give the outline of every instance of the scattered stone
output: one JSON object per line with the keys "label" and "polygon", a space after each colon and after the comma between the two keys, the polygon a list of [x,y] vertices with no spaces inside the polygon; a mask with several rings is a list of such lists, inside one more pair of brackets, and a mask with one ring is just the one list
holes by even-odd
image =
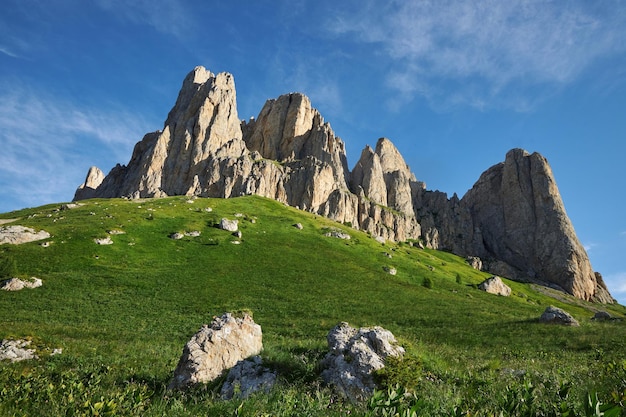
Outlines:
{"label": "scattered stone", "polygon": [[238,218],[240,218],[244,216],[242,213],[235,213],[234,216]]}
{"label": "scattered stone", "polygon": [[267,393],[275,385],[277,374],[269,369],[262,366],[262,358],[258,355],[246,360],[240,361],[229,371],[220,393],[223,399],[229,400],[235,397],[243,399],[256,392],[261,391]]}
{"label": "scattered stone", "polygon": [[559,308],[552,306],[548,306],[540,318],[540,322],[551,324],[557,324],[571,326],[579,326],[579,324],[570,314]]}
{"label": "scattered stone", "polygon": [[113,230],[108,230],[107,233],[111,235],[121,235],[126,233],[125,231],[117,229],[111,229]]}
{"label": "scattered stone", "polygon": [[226,218],[222,218],[220,222],[219,227],[220,229],[232,232],[236,232],[238,229],[238,220],[230,220]]}
{"label": "scattered stone", "polygon": [[613,318],[611,314],[605,311],[597,311],[594,315],[592,319],[593,320],[602,320],[600,321],[608,320],[612,320]]}
{"label": "scattered stone", "polygon": [[391,275],[396,275],[397,273],[397,272],[396,268],[391,267],[387,266],[385,266],[384,265],[383,270]]}
{"label": "scattered stone", "polygon": [[68,210],[73,209],[78,207],[83,204],[71,203],[65,203],[67,204],[63,204],[60,206],[60,210]]}
{"label": "scattered stone", "polygon": [[0,245],[5,243],[12,244],[21,244],[33,241],[41,240],[49,238],[50,234],[43,230],[36,232],[32,228],[16,225],[8,226],[0,227]]}
{"label": "scattered stone", "polygon": [[41,279],[35,277],[31,277],[30,280],[22,280],[18,278],[11,278],[7,280],[0,282],[0,289],[7,291],[17,291],[21,290],[25,288],[29,288],[31,289],[41,287],[43,284]]}
{"label": "scattered stone", "polygon": [[234,317],[231,313],[226,313],[220,317],[215,317],[210,325],[204,325],[191,339],[185,346],[181,357],[169,387],[171,389],[181,389],[193,384],[210,382],[221,375],[224,371],[232,367],[242,360],[260,353],[262,346],[262,333],[261,328],[247,313],[240,317]]}
{"label": "scattered stone", "polygon": [[51,351],[50,356],[55,356],[61,354],[62,354],[63,350],[62,348],[54,348],[52,352]]}
{"label": "scattered stone", "polygon": [[473,268],[477,270],[482,270],[483,266],[481,258],[474,256],[467,256],[466,259],[467,263]]}
{"label": "scattered stone", "polygon": [[231,243],[237,245],[241,244],[241,241],[237,240],[233,241],[231,241]]}
{"label": "scattered stone", "polygon": [[496,276],[492,276],[481,283],[478,287],[479,289],[488,293],[509,297],[511,294],[511,288],[502,281],[500,277]]}
{"label": "scattered stone", "polygon": [[303,229],[303,225],[300,223],[295,223],[297,224],[292,225],[299,230],[302,230]]}
{"label": "scattered stone", "polygon": [[237,231],[233,233],[233,236],[237,237],[239,239],[243,238],[242,237],[242,233],[241,231]]}
{"label": "scattered stone", "polygon": [[113,244],[113,241],[112,241],[110,236],[105,237],[107,238],[98,238],[94,239],[95,243],[99,245],[109,245]]}
{"label": "scattered stone", "polygon": [[351,236],[348,234],[337,230],[333,230],[333,231],[328,232],[324,235],[327,237],[331,237],[340,239],[349,240],[351,239]]}
{"label": "scattered stone", "polygon": [[52,242],[48,242],[50,241],[46,242],[43,242],[39,245],[45,248],[49,247]]}
{"label": "scattered stone", "polygon": [[206,212],[211,212],[214,210],[210,207],[207,207],[203,210]]}
{"label": "scattered stone", "polygon": [[23,340],[9,340],[5,339],[0,342],[0,360],[9,360],[12,362],[16,362],[25,360],[38,359],[38,357],[35,352],[35,349],[29,349],[28,347],[31,343],[31,341]]}
{"label": "scattered stone", "polygon": [[168,236],[170,239],[179,240],[183,238],[184,236],[184,234],[179,232],[175,232],[173,233],[172,233]]}
{"label": "scattered stone", "polygon": [[387,252],[383,252],[383,253],[387,258],[391,259],[392,257],[392,255],[391,254]]}
{"label": "scattered stone", "polygon": [[380,236],[375,236],[375,241],[379,243],[384,244],[386,243],[386,239],[384,237]]}
{"label": "scattered stone", "polygon": [[190,237],[197,237],[201,235],[201,232],[199,231],[188,231],[190,232],[185,232],[184,235]]}
{"label": "scattered stone", "polygon": [[192,204],[196,201],[193,199],[189,199],[185,201],[187,202],[185,203]]}
{"label": "scattered stone", "polygon": [[398,345],[394,335],[389,331],[379,327],[355,329],[343,321],[330,331],[327,337],[329,352],[322,362],[323,371],[322,377],[326,383],[333,386],[339,394],[356,403],[366,400],[373,392],[376,386],[372,373],[384,367],[387,356],[402,357],[405,349]]}

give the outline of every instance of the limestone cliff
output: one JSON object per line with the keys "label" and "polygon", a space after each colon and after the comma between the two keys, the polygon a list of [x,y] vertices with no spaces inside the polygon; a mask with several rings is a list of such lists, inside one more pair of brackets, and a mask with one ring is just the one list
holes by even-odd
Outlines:
{"label": "limestone cliff", "polygon": [[350,225],[383,239],[399,241],[418,240],[428,247],[447,250],[463,256],[480,256],[493,272],[519,280],[530,280],[557,287],[582,299],[613,302],[599,274],[595,274],[566,214],[547,161],[538,154],[529,155],[518,149],[507,154],[506,161],[487,170],[462,200],[455,195],[449,199],[445,193],[428,191],[423,183],[418,181],[395,146],[386,138],[379,139],[374,150],[367,145],[353,170],[349,171],[344,144],[304,95],[294,92],[267,101],[256,119],[244,123],[238,119],[235,87],[232,75],[225,73],[215,75],[202,67],[197,67],[185,78],[177,100],[161,130],[147,134],[136,145],[128,165],[116,165],[106,177],[98,168],[91,167],[84,183],[76,191],[75,200],[100,197],[157,197],[171,195],[191,195],[225,198],[249,194],[258,194]]}

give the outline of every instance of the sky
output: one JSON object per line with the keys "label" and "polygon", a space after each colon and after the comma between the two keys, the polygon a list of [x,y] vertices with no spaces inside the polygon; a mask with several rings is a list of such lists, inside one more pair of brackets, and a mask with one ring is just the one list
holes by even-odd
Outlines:
{"label": "sky", "polygon": [[418,179],[432,189],[462,196],[488,167],[503,161],[508,149],[521,148],[544,155],[550,163],[569,216],[595,270],[601,272],[614,298],[626,306],[626,196],[624,192],[626,145],[626,1],[459,0],[453,1],[289,0],[221,1],[161,0],[2,0],[0,19],[0,212],[70,200],[92,164],[107,172],[117,163],[127,164],[134,145],[145,133],[161,129],[186,74],[198,65],[235,75],[239,119],[256,117],[266,100],[292,91],[304,92],[346,145],[350,169],[355,165],[363,148],[386,136],[395,144]]}

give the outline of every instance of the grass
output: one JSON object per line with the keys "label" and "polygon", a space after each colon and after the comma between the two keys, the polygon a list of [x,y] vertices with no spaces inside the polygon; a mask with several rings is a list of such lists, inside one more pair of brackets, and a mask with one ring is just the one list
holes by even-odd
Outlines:
{"label": "grass", "polygon": [[[60,210],[57,204],[3,214],[0,218],[20,218],[15,223],[52,233],[47,249],[34,242],[17,246],[0,245],[0,261],[14,259],[21,275],[43,278],[43,288],[0,294],[0,338],[31,338],[43,357],[39,362],[0,363],[0,415],[338,415],[353,414],[385,415],[376,405],[352,405],[339,400],[319,379],[318,363],[326,351],[326,333],[341,320],[356,326],[379,325],[391,330],[408,351],[405,360],[391,363],[379,376],[383,391],[399,386],[413,393],[419,400],[412,404],[419,415],[500,415],[531,415],[528,407],[514,409],[526,395],[543,415],[564,404],[576,415],[584,415],[590,393],[598,392],[600,403],[621,402],[626,389],[626,373],[623,353],[626,328],[623,321],[597,322],[589,320],[600,306],[561,296],[557,299],[526,284],[504,281],[513,289],[512,297],[499,297],[479,291],[474,287],[489,275],[469,268],[463,259],[445,252],[422,250],[407,243],[381,245],[362,232],[257,196],[228,199],[198,199],[189,204],[184,196],[142,201],[90,200],[72,210]],[[272,392],[245,400],[219,401],[217,384],[200,387],[186,393],[165,391],[186,340],[215,315],[238,310],[250,310],[263,329],[265,363],[280,371],[280,385]],[[564,308],[582,322],[579,328],[545,326],[536,321],[548,304]],[[215,227],[222,217],[239,220],[242,244],[233,244],[237,237]],[[126,233],[110,236],[115,244],[101,247],[93,242],[115,228]],[[323,236],[329,227],[351,233],[350,241]],[[202,235],[175,240],[168,238],[171,233],[199,230]],[[604,306],[613,316],[624,318],[625,307]],[[46,352],[61,346],[63,355],[47,357]],[[398,269],[396,276],[389,275],[383,267]],[[569,386],[565,400],[559,392]]]}

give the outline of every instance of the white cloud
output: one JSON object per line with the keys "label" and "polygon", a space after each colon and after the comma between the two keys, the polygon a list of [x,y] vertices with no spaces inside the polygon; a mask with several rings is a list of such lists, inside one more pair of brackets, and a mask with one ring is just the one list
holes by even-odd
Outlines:
{"label": "white cloud", "polygon": [[619,272],[617,273],[608,275],[603,277],[603,279],[609,290],[614,297],[623,304],[626,305],[626,272]]}
{"label": "white cloud", "polygon": [[2,53],[10,57],[14,58],[18,58],[18,55],[11,51],[10,49],[3,46],[0,46],[0,53]]}
{"label": "white cloud", "polygon": [[[619,2],[591,3],[581,1],[559,2],[513,0],[509,1],[491,0],[417,1],[368,2],[355,13],[339,15],[327,28],[338,36],[350,36],[358,42],[375,44],[388,60],[388,85],[405,100],[419,94],[440,105],[463,103],[479,107],[488,103],[499,102],[519,95],[518,89],[528,87],[556,88],[573,81],[600,58],[625,51],[623,40],[626,36],[626,9]],[[529,99],[522,99],[520,107],[528,107]],[[451,98],[448,91],[456,92]]]}
{"label": "white cloud", "polygon": [[[16,208],[18,204],[35,205],[71,199],[75,189],[83,180],[89,166],[103,159],[124,162],[128,160],[132,147],[148,130],[145,122],[121,108],[96,110],[69,103],[41,92],[35,93],[22,87],[0,90],[0,142],[2,150],[0,154],[0,187],[1,211]],[[105,170],[110,169],[112,165],[101,167]]]}

